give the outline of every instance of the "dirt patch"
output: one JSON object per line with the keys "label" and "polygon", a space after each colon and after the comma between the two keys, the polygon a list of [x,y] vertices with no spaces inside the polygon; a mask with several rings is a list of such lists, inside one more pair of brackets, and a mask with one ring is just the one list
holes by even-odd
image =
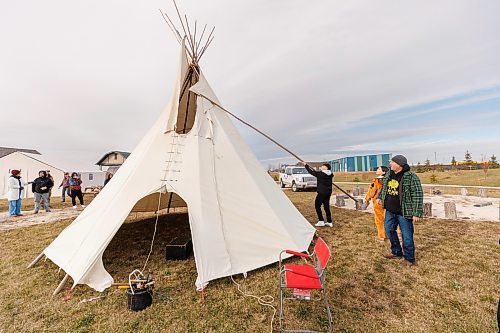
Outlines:
{"label": "dirt patch", "polygon": [[9,217],[7,213],[0,213],[0,231],[11,230],[13,229],[29,227],[35,225],[51,223],[69,219],[73,219],[78,216],[82,209],[65,208],[67,209],[54,209],[50,212],[40,211],[37,215],[32,212],[23,212],[24,215],[19,217]]}

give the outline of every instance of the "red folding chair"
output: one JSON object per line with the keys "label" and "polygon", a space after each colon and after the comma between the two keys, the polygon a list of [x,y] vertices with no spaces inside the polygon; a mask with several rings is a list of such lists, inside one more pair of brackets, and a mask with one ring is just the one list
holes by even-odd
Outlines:
{"label": "red folding chair", "polygon": [[[293,299],[297,299],[297,297],[284,297],[284,293],[286,289],[298,289],[310,291],[313,290],[318,290],[321,296],[318,300],[323,301],[328,318],[328,332],[331,332],[333,320],[327,298],[326,283],[326,267],[330,258],[331,254],[330,250],[322,238],[318,238],[314,247],[313,253],[303,253],[290,250],[284,250],[280,253],[279,262],[279,287],[280,315],[279,319],[280,323],[281,332],[318,332],[316,331],[301,329],[286,329],[283,327],[284,315],[284,300]],[[310,260],[312,264],[298,265],[282,265],[282,255],[285,253],[289,254]]]}

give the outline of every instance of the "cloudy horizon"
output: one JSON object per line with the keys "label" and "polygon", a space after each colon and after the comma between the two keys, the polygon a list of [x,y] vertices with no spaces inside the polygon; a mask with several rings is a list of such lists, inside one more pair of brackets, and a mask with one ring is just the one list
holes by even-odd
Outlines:
{"label": "cloudy horizon", "polygon": [[[368,153],[403,153],[412,162],[450,163],[452,156],[462,161],[467,149],[477,161],[500,153],[500,19],[500,3],[496,1],[379,2],[361,1],[257,1],[243,3],[220,0],[202,3],[186,0],[178,3],[192,20],[216,26],[216,36],[201,64],[207,78],[224,106],[306,159],[315,161]],[[59,0],[45,2],[29,1],[5,5],[0,15],[1,40],[3,50],[0,54],[0,146],[35,149],[42,153],[44,161],[66,170],[96,171],[95,162],[109,150],[132,151],[170,100],[178,62],[179,46],[158,12],[158,7],[173,15],[174,9],[170,1],[148,1],[139,3],[128,1],[70,3]],[[286,153],[242,125],[235,123],[246,141],[264,165],[292,161]]]}

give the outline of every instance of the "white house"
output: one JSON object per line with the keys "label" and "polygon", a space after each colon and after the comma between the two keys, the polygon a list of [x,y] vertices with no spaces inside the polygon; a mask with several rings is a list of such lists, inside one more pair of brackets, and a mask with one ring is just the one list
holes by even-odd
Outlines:
{"label": "white house", "polygon": [[103,167],[108,167],[107,171],[114,174],[130,155],[131,154],[130,152],[116,151],[112,151],[107,153],[95,164],[99,166],[99,167],[101,171]]}
{"label": "white house", "polygon": [[78,172],[82,181],[82,188],[85,192],[85,189],[93,187],[103,187],[107,172],[105,171],[90,171],[88,172]]}
{"label": "white house", "polygon": [[[56,190],[62,180],[64,175],[64,171],[58,168],[44,162],[40,158],[41,154],[35,150],[23,149],[0,147],[0,199],[5,199],[7,194],[8,179],[11,174],[11,170],[16,169],[21,170],[22,174],[21,175],[26,182],[31,181],[38,177],[39,171],[43,170],[47,171],[47,169],[54,178],[55,188]],[[26,186],[25,197],[34,197],[30,186]],[[60,191],[52,190],[52,196],[61,196]]]}

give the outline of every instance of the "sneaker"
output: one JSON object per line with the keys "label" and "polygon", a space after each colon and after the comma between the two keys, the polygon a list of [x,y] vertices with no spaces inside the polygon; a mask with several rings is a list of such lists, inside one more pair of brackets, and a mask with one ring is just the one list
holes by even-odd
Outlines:
{"label": "sneaker", "polygon": [[85,205],[81,205],[81,208],[85,208]]}
{"label": "sneaker", "polygon": [[333,227],[333,223],[331,222],[326,222],[325,225],[329,227]]}
{"label": "sneaker", "polygon": [[384,241],[385,243],[385,238],[382,238],[376,237],[376,241],[377,239],[378,241],[383,243]]}
{"label": "sneaker", "polygon": [[38,214],[38,210],[36,210],[35,209],[34,214]]}
{"label": "sneaker", "polygon": [[319,221],[314,225],[317,227],[323,227],[325,226],[325,222],[323,221]]}
{"label": "sneaker", "polygon": [[76,209],[78,207],[75,205],[74,204],[73,209]]}
{"label": "sneaker", "polygon": [[46,210],[46,212],[51,212],[50,208],[49,210]]}
{"label": "sneaker", "polygon": [[15,215],[19,217],[20,216],[25,216],[22,214],[17,214]]}
{"label": "sneaker", "polygon": [[387,259],[401,259],[402,257],[403,256],[398,256],[393,254],[389,252],[390,253],[387,253],[383,254],[383,257]]}

